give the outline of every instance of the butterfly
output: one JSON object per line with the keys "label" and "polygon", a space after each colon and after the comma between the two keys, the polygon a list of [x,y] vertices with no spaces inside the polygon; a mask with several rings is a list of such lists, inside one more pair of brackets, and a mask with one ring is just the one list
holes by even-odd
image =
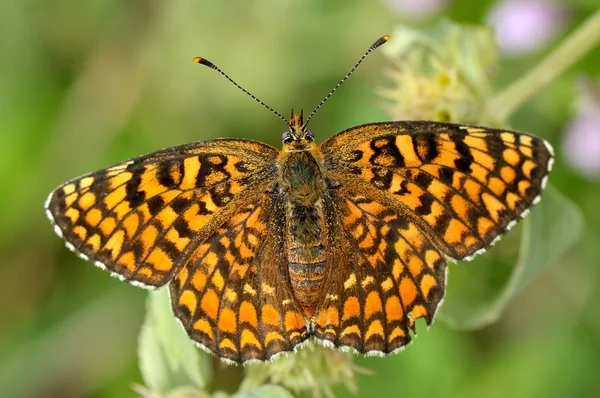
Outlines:
{"label": "butterfly", "polygon": [[[219,139],[191,143],[150,153],[71,180],[50,193],[46,205],[48,216],[71,251],[133,285],[154,289],[168,284],[173,312],[190,336],[199,346],[230,363],[240,364],[271,359],[282,353],[293,351],[311,338],[324,345],[375,356],[396,352],[409,343],[419,317],[430,325],[444,295],[448,260],[461,261],[485,251],[538,201],[553,163],[552,147],[542,139],[515,131],[429,121],[397,121],[365,124],[341,131],[317,146],[307,124],[312,116],[370,52],[389,40],[385,35],[374,44],[304,122],[303,113],[292,112],[288,120],[253,96],[251,96],[289,124],[282,137],[282,150],[247,139]],[[216,70],[249,94],[215,65],[200,57],[194,61]]]}

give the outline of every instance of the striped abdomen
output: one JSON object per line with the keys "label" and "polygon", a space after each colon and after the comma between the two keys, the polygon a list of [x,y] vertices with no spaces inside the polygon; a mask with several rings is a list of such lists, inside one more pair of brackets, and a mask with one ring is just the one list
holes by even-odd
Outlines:
{"label": "striped abdomen", "polygon": [[312,317],[322,290],[325,274],[325,262],[324,249],[321,241],[322,217],[320,206],[305,207],[300,205],[290,208],[289,228],[290,232],[288,236],[288,267],[291,285],[295,296],[298,302],[304,310],[305,316]]}

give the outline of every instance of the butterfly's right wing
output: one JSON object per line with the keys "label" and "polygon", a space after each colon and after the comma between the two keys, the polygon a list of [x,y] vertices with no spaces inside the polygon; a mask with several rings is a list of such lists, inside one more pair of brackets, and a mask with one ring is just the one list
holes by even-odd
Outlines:
{"label": "butterfly's right wing", "polygon": [[273,183],[276,173],[277,150],[267,145],[249,140],[220,139],[193,143],[157,151],[69,181],[51,193],[46,203],[47,213],[58,234],[66,240],[68,247],[87,260],[123,279],[142,286],[157,287],[168,283],[191,255],[197,245],[206,239],[233,214],[236,208],[244,206]]}

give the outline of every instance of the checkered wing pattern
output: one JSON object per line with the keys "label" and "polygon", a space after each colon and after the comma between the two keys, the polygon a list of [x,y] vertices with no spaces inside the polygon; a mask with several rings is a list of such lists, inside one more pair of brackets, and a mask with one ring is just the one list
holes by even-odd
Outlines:
{"label": "checkered wing pattern", "polygon": [[333,346],[347,347],[366,354],[382,354],[399,350],[410,341],[409,329],[414,329],[415,320],[422,317],[429,325],[444,294],[446,264],[445,257],[459,260],[468,258],[484,250],[513,225],[539,198],[552,164],[551,146],[539,138],[515,132],[435,122],[398,122],[372,124],[351,128],[332,137],[321,146],[327,175],[339,185],[324,200],[327,224],[327,283],[314,319],[314,332],[317,338]]}
{"label": "checkered wing pattern", "polygon": [[173,310],[191,337],[204,348],[231,362],[240,363],[266,360],[282,352],[291,351],[309,336],[302,312],[294,298],[289,282],[282,278],[287,269],[285,206],[281,195],[265,195],[243,208],[199,246],[170,286]]}
{"label": "checkered wing pattern", "polygon": [[552,151],[550,145],[540,138],[516,132],[444,123],[419,121],[412,122],[378,123],[356,127],[337,134],[322,144],[321,148],[327,160],[326,165],[329,174],[343,185],[369,187],[373,192],[368,197],[383,201],[390,200],[398,214],[417,226],[435,245],[441,252],[452,259],[461,260],[483,251],[498,237],[508,230],[539,198],[552,164]]}
{"label": "checkered wing pattern", "polygon": [[416,319],[423,317],[430,324],[444,292],[446,263],[441,254],[416,224],[399,214],[393,203],[384,204],[368,198],[359,193],[342,188],[331,193],[325,207],[328,223],[327,234],[328,246],[332,248],[327,257],[328,273],[322,300],[315,316],[314,332],[316,337],[330,345],[338,347],[348,347],[359,352],[369,354],[384,354],[400,349],[410,341],[409,328],[414,331]]}
{"label": "checkered wing pattern", "polygon": [[161,286],[170,281],[194,253],[197,246],[211,235],[236,212],[237,208],[254,199],[256,192],[262,192],[276,177],[276,159],[279,151],[269,146],[249,140],[213,140],[179,146],[148,154],[78,178],[64,184],[51,193],[46,204],[47,211],[59,235],[63,236],[70,248],[81,256],[110,271],[114,275],[138,285],[153,287]]}

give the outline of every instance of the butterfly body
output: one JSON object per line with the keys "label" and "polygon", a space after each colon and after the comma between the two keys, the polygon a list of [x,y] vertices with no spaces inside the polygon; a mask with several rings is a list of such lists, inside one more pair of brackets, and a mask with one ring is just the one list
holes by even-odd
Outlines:
{"label": "butterfly body", "polygon": [[303,310],[303,315],[307,318],[311,318],[318,302],[325,278],[325,263],[323,197],[328,188],[325,182],[323,166],[323,157],[318,147],[311,138],[307,139],[302,132],[302,117],[294,115],[292,111],[291,120],[298,122],[294,136],[296,139],[289,143],[285,143],[278,159],[279,177],[278,185],[281,189],[281,194],[284,198],[286,207],[287,251],[289,278],[294,295]]}

